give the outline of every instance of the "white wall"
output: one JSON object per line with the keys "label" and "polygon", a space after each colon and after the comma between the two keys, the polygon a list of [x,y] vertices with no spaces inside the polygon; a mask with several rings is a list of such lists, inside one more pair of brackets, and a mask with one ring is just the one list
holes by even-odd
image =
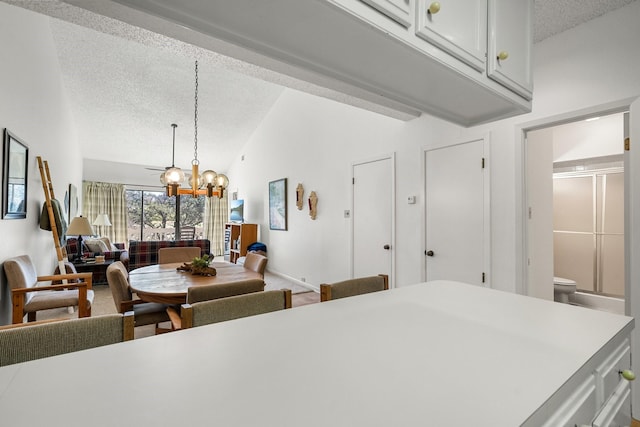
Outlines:
{"label": "white wall", "polygon": [[[37,273],[41,275],[53,273],[56,258],[51,231],[39,230],[39,217],[45,197],[35,156],[41,156],[48,161],[56,197],[62,201],[68,185],[72,183],[81,188],[81,159],[72,119],[63,88],[56,56],[46,17],[0,2],[0,51],[3,55],[0,75],[0,128],[7,128],[29,145],[27,218],[18,220],[0,220],[0,234],[2,241],[0,248],[0,263],[10,257],[28,253],[37,264]],[[11,309],[10,296],[3,273],[0,283],[0,324],[10,322]]]}
{"label": "white wall", "polygon": [[[269,232],[268,227],[261,225],[261,238],[269,247],[269,268],[296,278],[305,277],[313,284],[347,277],[349,270],[348,243],[349,224],[342,211],[350,206],[349,166],[352,162],[395,151],[397,163],[397,272],[396,283],[400,286],[420,281],[422,272],[422,216],[420,211],[422,191],[421,148],[446,145],[462,137],[476,137],[489,132],[491,141],[492,223],[492,287],[509,291],[518,291],[519,268],[522,239],[520,213],[522,168],[520,157],[520,129],[534,122],[640,95],[640,82],[636,71],[640,65],[640,25],[640,1],[630,5],[537,44],[535,48],[535,86],[533,112],[527,115],[466,129],[426,116],[405,123],[290,90],[286,91],[245,147],[245,161],[236,160],[229,173],[232,185],[247,202],[247,221],[267,224],[267,181],[284,177],[289,178],[289,231]],[[311,222],[306,212],[296,211],[294,189],[298,182],[319,194],[318,219]],[[406,195],[419,195],[416,205],[405,204]]]}
{"label": "white wall", "polygon": [[[286,90],[244,149],[244,161],[238,160],[229,171],[231,189],[238,189],[238,197],[245,200],[245,221],[260,224],[260,240],[267,244],[270,270],[280,272],[296,279],[304,278],[315,287],[326,281],[333,281],[349,277],[349,242],[350,220],[344,218],[344,210],[351,209],[351,166],[353,162],[368,159],[393,152],[397,152],[397,174],[398,200],[405,201],[407,195],[419,195],[422,190],[420,166],[421,146],[435,140],[429,135],[451,133],[456,127],[435,119],[427,118],[407,123],[292,90]],[[402,255],[398,260],[397,285],[419,282],[420,278],[420,255],[415,249],[421,246],[420,204],[408,205],[399,201],[397,215],[397,253]],[[268,227],[268,181],[288,177],[288,231],[271,231]],[[301,182],[305,189],[305,201],[311,191],[316,191],[318,198],[318,213],[316,221],[310,219],[307,206],[300,212],[295,206],[295,187]]]}
{"label": "white wall", "polygon": [[550,140],[553,146],[553,161],[558,162],[618,155],[623,154],[623,115],[619,113],[603,117],[597,120],[581,121],[558,126],[553,128]]}

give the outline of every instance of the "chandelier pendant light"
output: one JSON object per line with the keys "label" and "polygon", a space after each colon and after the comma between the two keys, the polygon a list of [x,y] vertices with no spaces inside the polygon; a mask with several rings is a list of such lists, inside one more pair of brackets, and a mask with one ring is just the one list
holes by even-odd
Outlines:
{"label": "chandelier pendant light", "polygon": [[[161,181],[166,187],[166,192],[167,196],[175,196],[183,194],[195,197],[202,195],[209,197],[215,196],[222,198],[225,190],[229,182],[227,176],[223,174],[218,174],[212,170],[205,170],[200,176],[199,171],[198,148],[198,62],[195,60],[195,77],[194,120],[194,158],[192,161],[192,174],[189,182],[190,188],[184,188],[179,186],[184,182],[185,176],[180,168],[175,167],[172,160],[172,167],[166,170],[161,177]],[[175,155],[175,129],[178,125],[172,124],[173,130],[173,147]]]}

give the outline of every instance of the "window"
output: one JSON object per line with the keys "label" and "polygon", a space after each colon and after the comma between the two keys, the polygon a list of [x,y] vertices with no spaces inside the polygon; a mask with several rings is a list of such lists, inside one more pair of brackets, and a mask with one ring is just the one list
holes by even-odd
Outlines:
{"label": "window", "polygon": [[204,197],[194,198],[190,196],[168,197],[163,191],[127,190],[126,193],[128,213],[128,236],[130,240],[175,240],[176,216],[179,211],[180,225],[192,225],[196,227],[196,238],[202,238],[203,230]]}

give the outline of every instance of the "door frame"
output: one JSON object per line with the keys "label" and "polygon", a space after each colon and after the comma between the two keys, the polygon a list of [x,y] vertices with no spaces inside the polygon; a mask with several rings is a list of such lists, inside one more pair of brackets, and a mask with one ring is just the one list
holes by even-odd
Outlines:
{"label": "door frame", "polygon": [[427,249],[426,224],[427,207],[426,206],[426,194],[427,190],[426,185],[426,158],[427,152],[451,147],[481,140],[483,144],[483,156],[485,160],[485,178],[483,184],[484,191],[483,214],[484,230],[483,247],[483,267],[485,275],[485,281],[483,285],[490,288],[491,286],[491,222],[491,161],[490,157],[491,145],[490,132],[477,137],[468,137],[460,138],[449,144],[433,147],[422,146],[421,153],[422,197],[421,210],[421,234],[422,246],[421,269],[420,276],[423,283],[426,279],[426,253]]}
{"label": "door frame", "polygon": [[396,172],[396,152],[389,153],[352,162],[350,166],[350,184],[351,188],[350,195],[350,207],[349,236],[349,273],[352,279],[354,275],[354,217],[354,187],[353,183],[354,177],[354,168],[357,166],[378,161],[391,160],[391,195],[389,200],[391,211],[391,222],[390,226],[391,236],[391,268],[389,276],[389,288],[395,288],[396,262]]}
{"label": "door frame", "polygon": [[[527,191],[526,168],[527,163],[525,142],[528,132],[560,125],[581,120],[598,115],[606,115],[628,111],[632,103],[639,98],[632,97],[610,103],[598,105],[515,125],[515,157],[515,214],[516,230],[520,230],[515,235],[516,266],[515,289],[517,294],[528,295],[527,273],[528,269],[527,263],[528,255],[528,226],[527,215],[528,209],[527,205],[528,197]],[[628,314],[630,310],[628,299],[630,290],[631,274],[625,276],[625,310]],[[630,244],[625,237],[625,269],[630,262]],[[630,218],[630,206],[634,195],[629,192],[629,198],[625,202],[625,218]],[[630,171],[631,166],[627,160],[627,156],[625,153],[625,172]],[[632,230],[625,225],[625,235]]]}

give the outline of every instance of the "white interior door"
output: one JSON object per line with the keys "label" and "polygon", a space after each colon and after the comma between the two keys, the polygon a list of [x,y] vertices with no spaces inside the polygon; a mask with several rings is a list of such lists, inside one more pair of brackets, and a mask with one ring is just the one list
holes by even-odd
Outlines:
{"label": "white interior door", "polygon": [[393,249],[393,191],[394,187],[393,156],[381,159],[353,165],[353,243],[352,247],[353,267],[353,277],[360,277],[381,274],[388,274],[392,284]]}
{"label": "white interior door", "polygon": [[488,170],[484,155],[484,138],[456,145],[425,151],[425,198],[426,244],[425,249],[426,267],[425,276],[426,280],[449,279],[477,285],[486,285],[488,281],[489,253],[489,211]]}

